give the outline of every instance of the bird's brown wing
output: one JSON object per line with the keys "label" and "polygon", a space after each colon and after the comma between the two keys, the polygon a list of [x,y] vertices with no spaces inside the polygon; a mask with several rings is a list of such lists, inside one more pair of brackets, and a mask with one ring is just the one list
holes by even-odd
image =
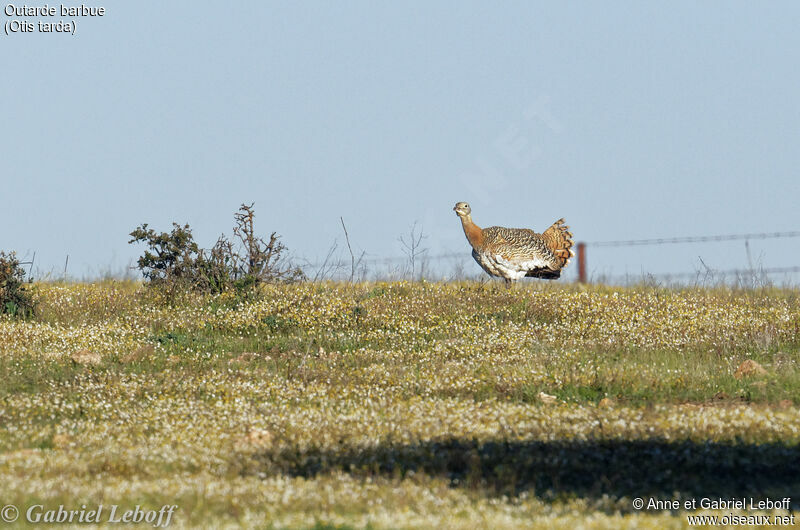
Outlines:
{"label": "bird's brown wing", "polygon": [[485,240],[483,247],[485,251],[495,256],[498,262],[518,270],[533,271],[540,269],[558,270],[557,258],[541,235],[529,229],[512,229],[500,227],[491,227],[483,230]]}

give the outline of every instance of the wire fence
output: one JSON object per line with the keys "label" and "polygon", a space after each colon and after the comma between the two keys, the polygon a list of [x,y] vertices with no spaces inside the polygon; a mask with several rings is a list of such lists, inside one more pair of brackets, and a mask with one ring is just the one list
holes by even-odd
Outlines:
{"label": "wire fence", "polygon": [[[727,234],[639,239],[579,242],[574,248],[578,250],[577,265],[566,269],[562,278],[568,281],[585,281],[590,283],[628,284],[660,280],[678,283],[724,283],[732,279],[738,283],[769,283],[771,278],[783,276],[785,284],[796,285],[800,284],[800,265],[776,267],[750,266],[746,268],[717,269],[709,267],[701,260],[701,266],[692,271],[660,272],[655,273],[643,269],[637,273],[615,274],[598,266],[587,276],[579,277],[580,259],[586,260],[585,249],[601,248],[654,246],[716,242],[800,238],[800,231],[783,231],[739,234]],[[421,279],[454,280],[483,278],[484,272],[474,266],[469,246],[462,250],[432,253],[427,249],[419,251],[412,260],[408,254],[403,256],[373,257],[363,253],[358,257],[348,255],[345,259],[342,249],[335,253],[335,244],[324,261],[296,260],[310,279],[347,279],[370,280]],[[36,257],[35,251],[32,258],[19,263],[28,267],[30,277]],[[64,267],[63,278],[67,278],[68,255]]]}
{"label": "wire fence", "polygon": [[613,241],[587,242],[585,244],[590,247],[612,247],[673,244],[686,243],[717,242],[739,240],[754,240],[780,238],[793,238],[800,237],[800,231],[789,231],[787,232],[757,233],[743,234],[735,234],[704,236],[694,236],[663,238]]}
{"label": "wire fence", "polygon": [[[679,282],[689,280],[700,282],[724,282],[732,278],[741,283],[745,280],[751,282],[755,277],[764,282],[766,278],[781,275],[787,276],[800,274],[800,266],[769,267],[753,266],[746,268],[714,269],[707,267],[703,262],[703,267],[693,271],[684,271],[665,273],[654,273],[643,271],[638,274],[594,274],[588,282],[609,283],[633,283],[656,279]],[[742,240],[746,241],[755,240],[800,238],[800,231],[784,231],[780,232],[769,232],[672,237],[584,242],[586,248],[630,247],[722,242]],[[403,276],[402,266],[409,262],[409,256],[375,257],[363,257],[358,263],[362,279],[371,270],[375,277],[381,276],[381,272],[373,270],[377,267],[383,267],[392,272],[388,276],[399,277]],[[472,261],[470,253],[467,249],[459,252],[422,253],[416,257],[416,261],[423,264],[423,271],[439,270],[443,268],[432,265],[448,261],[464,264]],[[326,267],[330,270],[346,269],[350,272],[351,260],[337,259],[321,263],[306,263],[306,267],[312,270]],[[462,277],[480,276],[483,272],[477,271],[473,274],[465,274],[461,268],[454,274],[444,275],[445,279],[455,279]],[[577,272],[568,271],[567,277],[573,276],[578,280]]]}
{"label": "wire fence", "polygon": [[766,268],[762,267],[729,269],[724,270],[712,269],[702,271],[670,273],[650,273],[644,272],[637,274],[598,275],[592,279],[591,283],[626,284],[647,283],[654,280],[679,283],[684,283],[688,280],[698,284],[707,284],[726,283],[732,279],[741,285],[765,285],[771,283],[769,278],[779,275],[790,275],[800,273],[800,265],[790,267],[776,267]]}

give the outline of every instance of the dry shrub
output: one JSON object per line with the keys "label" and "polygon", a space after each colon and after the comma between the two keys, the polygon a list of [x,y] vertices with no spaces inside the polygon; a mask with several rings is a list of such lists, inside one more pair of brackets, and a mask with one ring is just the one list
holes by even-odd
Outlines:
{"label": "dry shrub", "polygon": [[201,249],[194,240],[189,224],[182,226],[174,222],[172,232],[158,233],[143,224],[130,233],[131,239],[129,243],[144,243],[149,247],[138,260],[137,265],[150,285],[160,287],[168,294],[173,295],[181,292],[192,291],[215,294],[235,289],[239,294],[251,294],[259,284],[297,281],[304,277],[303,272],[285,259],[286,248],[274,231],[267,241],[256,234],[254,224],[255,212],[252,205],[243,204],[235,215],[236,225],[233,229],[234,239],[222,235],[210,250]]}
{"label": "dry shrub", "polygon": [[0,251],[0,314],[8,314],[14,317],[26,318],[33,316],[35,309],[35,302],[30,291],[26,289],[25,272],[16,256],[15,252],[6,253]]}

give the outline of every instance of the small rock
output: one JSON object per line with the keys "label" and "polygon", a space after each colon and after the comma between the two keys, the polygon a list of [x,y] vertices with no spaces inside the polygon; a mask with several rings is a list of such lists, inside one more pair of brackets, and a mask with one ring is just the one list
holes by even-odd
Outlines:
{"label": "small rock", "polygon": [[735,372],[734,375],[735,378],[740,380],[746,377],[761,375],[766,375],[767,371],[758,363],[752,360],[748,359],[741,363]]}
{"label": "small rock", "polygon": [[28,458],[41,453],[38,449],[24,448],[19,450],[2,453],[4,457],[11,458]]}
{"label": "small rock", "polygon": [[778,403],[778,407],[782,409],[784,409],[791,408],[794,404],[792,400],[788,399],[783,399]]}
{"label": "small rock", "polygon": [[238,356],[229,360],[229,364],[236,363],[244,363],[253,361],[258,360],[268,361],[272,359],[271,356],[264,353],[254,352],[244,352]]}
{"label": "small rock", "polygon": [[236,449],[242,450],[245,449],[263,449],[271,446],[274,438],[270,431],[263,429],[252,429],[243,437],[237,440],[234,445]]}
{"label": "small rock", "polygon": [[598,406],[601,407],[606,408],[613,407],[614,403],[614,401],[607,397],[605,397],[599,401]]}
{"label": "small rock", "polygon": [[71,358],[74,362],[78,364],[89,365],[99,365],[102,361],[102,357],[98,354],[87,349],[83,349],[72,353]]}
{"label": "small rock", "polygon": [[230,360],[229,362],[248,362],[253,360],[257,358],[258,354],[251,352],[245,352]]}
{"label": "small rock", "polygon": [[151,345],[144,345],[121,357],[120,361],[127,364],[128,363],[139,361],[148,357],[155,353],[155,348]]}
{"label": "small rock", "polygon": [[544,392],[540,392],[537,396],[540,401],[546,404],[553,404],[557,402],[557,397],[552,395],[547,394]]}
{"label": "small rock", "polygon": [[72,445],[73,441],[72,437],[66,434],[57,434],[53,436],[52,441],[53,447],[61,449],[66,448]]}
{"label": "small rock", "polygon": [[263,429],[253,429],[248,433],[247,438],[250,443],[252,443],[261,445],[271,443],[273,439],[273,435],[267,430]]}

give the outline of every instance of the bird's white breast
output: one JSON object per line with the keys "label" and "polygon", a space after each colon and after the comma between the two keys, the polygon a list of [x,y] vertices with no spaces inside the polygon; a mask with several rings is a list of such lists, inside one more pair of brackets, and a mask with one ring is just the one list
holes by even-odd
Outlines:
{"label": "bird's white breast", "polygon": [[536,269],[548,267],[548,263],[544,260],[539,258],[529,259],[524,261],[508,260],[497,254],[493,256],[497,268],[502,271],[504,277],[507,277],[513,279],[519,279],[525,276],[527,272]]}
{"label": "bird's white breast", "polygon": [[501,271],[497,267],[495,260],[492,259],[492,256],[487,253],[479,252],[473,248],[472,256],[481,267],[489,274],[495,276],[502,276]]}
{"label": "bird's white breast", "polygon": [[485,271],[491,275],[516,280],[523,278],[527,272],[535,269],[546,268],[550,265],[543,259],[535,258],[522,261],[505,259],[502,255],[486,252],[481,252],[473,250],[473,257]]}

